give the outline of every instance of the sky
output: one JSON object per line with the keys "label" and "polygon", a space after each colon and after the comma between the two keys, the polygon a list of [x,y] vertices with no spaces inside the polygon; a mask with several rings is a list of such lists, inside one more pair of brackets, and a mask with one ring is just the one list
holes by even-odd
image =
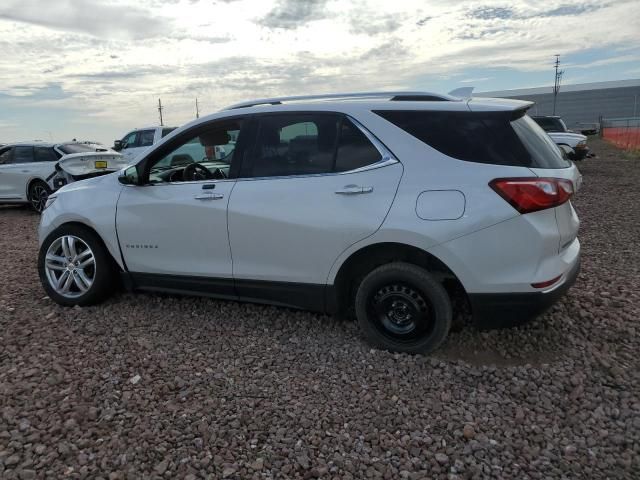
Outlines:
{"label": "sky", "polygon": [[506,1],[368,0],[0,0],[0,142],[27,140],[65,141],[74,138],[99,141],[109,145],[133,128],[159,124],[157,101],[162,99],[165,125],[178,126],[195,118],[195,98],[203,115],[242,100],[283,95],[382,90],[421,90],[445,93],[458,87],[474,86],[477,92],[552,85],[554,54],[561,54],[564,85],[640,77],[640,0],[583,2],[548,0],[544,2]]}

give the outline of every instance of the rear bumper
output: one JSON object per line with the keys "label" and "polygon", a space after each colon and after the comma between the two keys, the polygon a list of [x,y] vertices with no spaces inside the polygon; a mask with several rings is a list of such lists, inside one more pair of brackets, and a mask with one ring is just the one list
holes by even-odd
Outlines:
{"label": "rear bumper", "polygon": [[579,258],[566,274],[564,282],[556,288],[548,292],[510,293],[469,294],[474,326],[484,330],[517,326],[524,324],[543,313],[564,295],[575,282],[580,269],[580,262]]}

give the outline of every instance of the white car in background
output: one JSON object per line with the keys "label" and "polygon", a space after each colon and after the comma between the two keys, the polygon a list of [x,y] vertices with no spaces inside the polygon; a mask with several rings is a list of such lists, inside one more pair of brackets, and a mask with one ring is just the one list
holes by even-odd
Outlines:
{"label": "white car in background", "polygon": [[61,143],[25,142],[9,144],[0,148],[0,203],[28,203],[38,212],[42,211],[50,193],[58,188],[54,183],[57,172],[56,167],[59,161],[69,155],[73,156],[84,155],[88,153],[106,153],[110,150],[102,145],[73,142]]}
{"label": "white car in background", "polygon": [[585,158],[589,151],[587,144],[587,137],[580,133],[576,133],[568,129],[560,116],[534,116],[533,119],[552,139],[560,147],[564,146],[569,147],[573,150],[573,154],[569,154],[570,160],[581,160]]}

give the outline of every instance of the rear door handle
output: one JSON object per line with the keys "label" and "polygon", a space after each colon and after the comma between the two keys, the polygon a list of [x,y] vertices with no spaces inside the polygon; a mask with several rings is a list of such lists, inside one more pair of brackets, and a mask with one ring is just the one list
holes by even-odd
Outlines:
{"label": "rear door handle", "polygon": [[219,200],[224,198],[224,194],[211,193],[207,193],[205,194],[200,194],[195,196],[194,198],[198,200]]}
{"label": "rear door handle", "polygon": [[341,189],[335,191],[336,194],[349,195],[361,194],[370,193],[373,191],[373,187],[369,186],[365,187],[351,184],[346,186]]}

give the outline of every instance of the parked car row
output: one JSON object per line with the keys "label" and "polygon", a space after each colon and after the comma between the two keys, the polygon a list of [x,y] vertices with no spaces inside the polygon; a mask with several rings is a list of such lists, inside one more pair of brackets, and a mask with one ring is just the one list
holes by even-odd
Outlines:
{"label": "parked car row", "polygon": [[[421,92],[386,92],[263,99],[240,103],[166,133],[160,128],[134,130],[113,146],[126,154],[140,149],[119,173],[70,183],[47,197],[39,228],[39,275],[50,298],[64,306],[95,304],[109,297],[120,280],[127,290],[187,293],[293,307],[328,313],[354,314],[366,338],[376,347],[408,353],[430,353],[446,339],[455,312],[471,311],[474,323],[484,329],[522,323],[544,311],[572,285],[579,271],[578,219],[570,201],[582,181],[576,165],[564,158],[552,139],[527,114],[531,102],[472,98]],[[88,161],[71,158],[67,167],[79,176],[97,175],[98,156],[117,153],[92,151]]]}
{"label": "parked car row", "polygon": [[534,116],[533,119],[551,137],[555,143],[561,147],[570,147],[567,149],[563,149],[570,159],[578,161],[583,159],[588,155],[589,151],[587,144],[587,138],[585,135],[573,132],[568,129],[561,117],[557,116]]}
{"label": "parked car row", "polygon": [[0,146],[0,203],[29,203],[37,212],[41,212],[50,193],[67,183],[85,178],[90,164],[93,173],[98,172],[102,174],[114,172],[126,166],[119,154],[97,143],[75,142],[58,143],[32,142],[23,142]]}

